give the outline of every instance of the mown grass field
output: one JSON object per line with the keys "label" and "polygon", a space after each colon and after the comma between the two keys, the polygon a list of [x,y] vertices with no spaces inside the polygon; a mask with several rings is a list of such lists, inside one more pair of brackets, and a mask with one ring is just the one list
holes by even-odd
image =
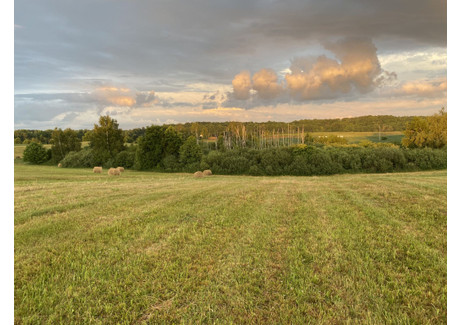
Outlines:
{"label": "mown grass field", "polygon": [[385,324],[434,324],[447,323],[447,172],[443,171],[409,173],[344,175],[321,177],[275,177],[213,176],[196,180],[189,174],[165,174],[127,171],[120,177],[94,174],[88,169],[65,169],[48,166],[41,167],[15,164],[15,324],[158,324],[175,323],[194,324],[205,323],[228,324]]}

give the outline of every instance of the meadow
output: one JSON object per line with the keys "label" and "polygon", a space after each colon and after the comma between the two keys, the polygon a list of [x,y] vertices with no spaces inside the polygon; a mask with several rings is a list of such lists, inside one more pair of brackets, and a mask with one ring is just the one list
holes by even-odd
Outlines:
{"label": "meadow", "polygon": [[15,253],[15,324],[167,324],[171,323],[262,324],[340,324],[344,323],[369,324],[395,323],[402,324],[438,324],[447,322],[447,171],[380,174],[354,174],[314,177],[287,177],[213,176],[197,179],[188,174],[127,171],[120,177],[109,177],[106,172],[94,175],[91,170],[26,165],[15,163],[14,229]]}

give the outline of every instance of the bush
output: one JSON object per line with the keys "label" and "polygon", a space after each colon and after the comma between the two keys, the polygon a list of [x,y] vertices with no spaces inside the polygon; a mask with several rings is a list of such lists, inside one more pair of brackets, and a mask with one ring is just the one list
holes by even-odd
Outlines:
{"label": "bush", "polygon": [[182,166],[180,164],[176,156],[172,155],[167,155],[162,161],[162,165],[165,170],[169,172],[180,171]]}
{"label": "bush", "polygon": [[87,147],[77,152],[72,151],[67,154],[61,161],[62,167],[75,168],[93,168],[96,164],[94,158],[93,151],[91,148]]}
{"label": "bush", "polygon": [[198,163],[201,161],[202,153],[201,147],[196,143],[196,139],[194,136],[190,136],[180,148],[180,162],[184,165],[188,165],[196,163]]}
{"label": "bush", "polygon": [[217,174],[279,175],[327,175],[350,172],[389,172],[411,170],[441,169],[447,167],[447,151],[443,149],[407,149],[388,144],[382,145],[381,144],[363,147],[355,145],[343,146],[327,146],[319,147],[315,145],[298,145],[287,148],[274,148],[259,150],[235,149],[222,152],[218,151],[212,151],[202,158],[201,169],[210,169]]}
{"label": "bush", "polygon": [[115,163],[117,166],[121,166],[125,168],[132,168],[134,165],[135,155],[135,151],[129,150],[131,151],[125,150],[118,153],[115,158]]}
{"label": "bush", "polygon": [[109,158],[109,159],[105,161],[102,165],[103,168],[106,169],[114,168],[119,167],[116,164],[115,160],[111,158]]}
{"label": "bush", "polygon": [[282,175],[288,173],[289,167],[293,159],[292,150],[288,148],[273,148],[271,149],[267,149],[262,151],[260,158],[260,167],[264,170],[266,175]]}
{"label": "bush", "polygon": [[43,146],[43,145],[35,143],[36,142],[30,142],[32,143],[28,144],[24,151],[23,156],[23,160],[24,162],[28,162],[34,164],[41,164],[49,160],[49,153]]}
{"label": "bush", "polygon": [[442,169],[447,168],[447,149],[438,149],[424,148],[422,149],[407,149],[403,151],[405,157],[409,163],[414,164],[417,168],[422,170],[437,169]]}

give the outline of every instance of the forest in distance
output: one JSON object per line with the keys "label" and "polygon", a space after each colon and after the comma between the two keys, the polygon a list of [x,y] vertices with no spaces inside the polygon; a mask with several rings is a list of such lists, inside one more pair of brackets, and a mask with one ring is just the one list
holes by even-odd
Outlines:
{"label": "forest in distance", "polygon": [[[126,134],[119,126],[116,120],[108,116],[100,116],[99,123],[94,125],[94,129],[86,132],[82,138],[87,144],[84,148],[76,130],[54,128],[51,134],[51,147],[47,149],[41,144],[33,141],[24,149],[23,162],[35,164],[58,164],[62,167],[87,168],[98,166],[109,168],[120,166],[136,170],[147,170],[165,172],[192,172],[209,169],[218,174],[233,174],[261,176],[294,175],[302,176],[315,175],[328,175],[344,173],[409,171],[440,169],[447,169],[447,114],[444,108],[435,114],[427,117],[414,117],[406,125],[403,138],[398,142],[382,142],[380,136],[378,141],[363,140],[358,143],[348,143],[347,138],[339,135],[315,136],[305,131],[305,127],[287,125],[287,130],[256,128],[246,128],[246,124],[233,122],[213,139],[203,136],[203,129],[189,129],[179,132],[176,127],[167,125],[159,126],[155,125],[145,128],[145,132],[137,137],[135,144],[126,141]],[[198,123],[191,125],[199,127]]]}
{"label": "forest in distance", "polygon": [[[401,116],[381,115],[379,116],[366,116],[346,118],[326,119],[307,119],[294,121],[289,123],[285,122],[275,122],[271,121],[265,122],[195,122],[172,124],[168,124],[164,126],[171,126],[177,131],[187,135],[192,135],[204,138],[215,137],[239,126],[244,126],[248,132],[252,132],[256,130],[263,130],[268,133],[275,131],[280,133],[284,131],[286,133],[291,130],[303,129],[304,132],[381,132],[404,131],[408,122],[413,120],[416,116]],[[41,130],[18,129],[14,131],[14,138],[15,144],[27,144],[31,142],[38,142],[44,144],[50,144],[53,129]],[[145,135],[146,127],[123,130],[126,142],[129,143],[134,143],[139,136]],[[84,141],[85,134],[91,130],[86,129],[79,129],[75,131],[80,141]]]}

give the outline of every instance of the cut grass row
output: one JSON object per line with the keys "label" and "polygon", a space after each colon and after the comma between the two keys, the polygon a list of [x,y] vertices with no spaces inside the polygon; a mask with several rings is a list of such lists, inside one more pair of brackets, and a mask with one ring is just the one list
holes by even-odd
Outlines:
{"label": "cut grass row", "polygon": [[17,164],[15,170],[15,323],[98,323],[102,324],[165,323],[282,323],[429,323],[446,323],[447,269],[446,171],[397,174],[343,175],[323,177],[265,177],[219,176],[197,179],[188,174],[164,174],[127,171],[120,178],[93,174],[87,169],[62,169],[46,166],[39,167]]}

